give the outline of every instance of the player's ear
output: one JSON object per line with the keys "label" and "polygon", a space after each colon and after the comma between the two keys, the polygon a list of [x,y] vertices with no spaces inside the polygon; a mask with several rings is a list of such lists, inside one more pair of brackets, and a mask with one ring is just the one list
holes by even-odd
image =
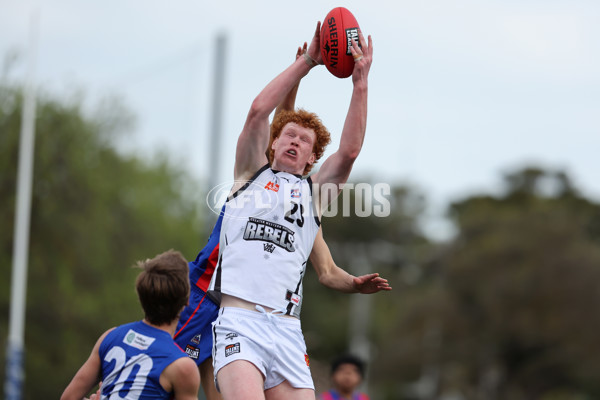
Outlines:
{"label": "player's ear", "polygon": [[313,165],[315,163],[316,159],[316,154],[313,152],[310,157],[309,156],[308,163],[309,165]]}
{"label": "player's ear", "polygon": [[275,150],[275,146],[277,141],[278,141],[278,137],[274,139],[271,145],[271,149],[274,150]]}

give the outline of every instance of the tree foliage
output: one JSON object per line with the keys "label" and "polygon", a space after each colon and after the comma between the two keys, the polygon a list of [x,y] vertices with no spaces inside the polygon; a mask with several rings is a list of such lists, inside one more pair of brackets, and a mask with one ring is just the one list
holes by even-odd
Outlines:
{"label": "tree foliage", "polygon": [[[402,335],[420,346],[414,357],[420,358],[421,367],[419,371],[421,396],[415,398],[431,398],[442,393],[459,393],[464,399],[557,399],[594,398],[600,395],[597,377],[600,372],[598,357],[600,346],[594,335],[600,327],[600,318],[595,310],[600,303],[600,245],[598,233],[600,206],[578,194],[566,173],[527,168],[506,176],[506,194],[496,197],[484,195],[474,196],[450,205],[450,215],[460,231],[453,241],[440,250],[434,261],[428,264],[429,279],[419,294],[412,315],[403,321]],[[413,387],[413,393],[419,393],[419,384]],[[437,338],[433,342],[426,338],[432,334]]]}
{"label": "tree foliage", "polygon": [[[26,380],[24,390],[26,398],[57,398],[78,368],[87,357],[96,339],[109,327],[143,317],[134,289],[135,269],[129,268],[138,260],[148,258],[170,248],[180,250],[188,258],[194,257],[200,242],[200,218],[194,196],[184,197],[184,187],[199,187],[162,155],[148,162],[130,155],[119,154],[111,145],[114,136],[130,128],[131,119],[122,107],[115,105],[100,115],[88,116],[77,101],[69,103],[43,95],[38,98],[32,198],[25,344],[26,348],[25,370]],[[11,277],[14,215],[22,94],[19,88],[4,85],[0,91],[0,210],[3,227],[0,231],[0,268],[4,277]],[[9,279],[3,279],[0,300],[3,315],[8,315]],[[7,319],[0,322],[0,337],[7,338]],[[0,353],[3,359],[5,346],[1,346]],[[3,363],[0,371],[4,377]]]}
{"label": "tree foliage", "polygon": [[[334,216],[322,218],[323,233],[338,266],[357,276],[376,271],[388,279],[393,290],[372,295],[348,294],[339,293],[320,285],[313,269],[309,268],[304,281],[304,298],[302,315],[303,327],[309,352],[320,368],[312,367],[317,391],[326,389],[329,384],[328,362],[341,353],[350,352],[370,361],[367,367],[370,394],[378,394],[379,388],[397,383],[400,364],[397,342],[402,339],[392,329],[406,311],[403,293],[404,288],[413,285],[418,281],[420,267],[430,254],[432,245],[422,234],[419,227],[420,219],[425,208],[425,199],[415,188],[403,186],[391,187],[390,193],[384,197],[389,201],[389,212],[377,216],[374,212],[364,217],[359,216],[368,209],[383,205],[377,200],[368,205],[367,194],[359,195],[360,187],[358,183],[352,188],[344,189],[330,210],[337,210]],[[368,344],[367,355],[362,353],[366,350],[356,346],[355,340],[364,336]],[[355,182],[369,183],[372,189],[379,183],[364,177]]]}

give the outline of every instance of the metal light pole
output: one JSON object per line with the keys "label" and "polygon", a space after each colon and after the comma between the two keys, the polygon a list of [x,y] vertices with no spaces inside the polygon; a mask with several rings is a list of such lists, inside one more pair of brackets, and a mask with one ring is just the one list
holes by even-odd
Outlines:
{"label": "metal light pole", "polygon": [[23,367],[24,353],[24,334],[27,272],[28,261],[31,201],[35,131],[36,97],[34,79],[35,72],[39,17],[38,12],[34,12],[31,16],[28,73],[24,96],[22,113],[16,200],[16,210],[14,232],[12,273],[10,309],[9,330],[6,357],[5,400],[20,400],[22,396],[22,387],[24,379]]}
{"label": "metal light pole", "polygon": [[[225,33],[219,33],[216,39],[215,46],[215,55],[214,74],[212,90],[211,112],[210,116],[211,120],[210,129],[209,144],[207,147],[209,152],[208,156],[209,164],[208,169],[209,173],[208,178],[208,192],[217,186],[219,177],[221,158],[220,159],[222,132],[222,122],[224,91],[227,39]],[[212,215],[206,220],[206,235],[208,236],[212,230],[216,217]]]}
{"label": "metal light pole", "polygon": [[[353,354],[360,358],[369,367],[372,357],[372,345],[368,335],[368,330],[371,325],[370,314],[371,316],[372,299],[370,295],[353,295],[350,299],[350,327],[349,348]],[[346,250],[345,254],[352,254],[348,265],[352,274],[356,276],[361,276],[373,271],[367,252],[367,244],[359,242],[345,244]],[[362,385],[364,391],[368,393],[369,379],[369,372],[370,368],[367,368],[365,378]]]}

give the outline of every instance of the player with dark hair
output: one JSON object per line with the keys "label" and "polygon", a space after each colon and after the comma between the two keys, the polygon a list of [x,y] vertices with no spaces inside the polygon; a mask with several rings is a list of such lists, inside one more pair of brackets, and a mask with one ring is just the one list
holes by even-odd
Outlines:
{"label": "player with dark hair", "polygon": [[356,390],[362,382],[364,378],[364,362],[354,355],[348,354],[344,354],[334,359],[331,365],[331,378],[333,388],[319,396],[319,400],[370,400],[367,395]]}
{"label": "player with dark hair", "polygon": [[100,336],[89,357],[76,374],[63,393],[60,400],[81,399],[102,380],[101,398],[170,399],[197,400],[200,380],[196,365],[173,341],[173,335],[179,318],[179,314],[188,302],[190,287],[187,262],[179,252],[171,250],[145,261],[138,262],[137,266],[142,269],[136,280],[136,290],[145,316],[143,320],[130,323],[110,329]]}
{"label": "player with dark hair", "polygon": [[[304,111],[280,113],[275,119],[270,133],[269,116],[287,95],[314,66],[322,63],[319,46],[320,22],[307,52],[268,84],[254,100],[237,143],[234,171],[235,183],[225,204],[220,238],[218,263],[209,288],[221,300],[219,314],[214,325],[213,363],[218,387],[224,399],[315,399],[315,394],[299,318],[302,301],[302,278],[316,238],[320,233],[321,204],[327,206],[339,193],[339,185],[345,183],[362,146],[366,127],[368,75],[372,59],[372,42],[359,34],[362,50],[354,40],[351,51],[356,61],[352,77],[353,92],[339,147],[311,178],[301,178],[318,160],[329,140],[329,133],[316,114]],[[375,274],[356,278],[340,269],[326,267],[321,270],[316,267],[321,282],[334,289],[350,292],[372,293],[390,288]],[[322,192],[318,186],[331,183],[337,189],[332,192]],[[356,288],[357,280],[361,282],[362,289]],[[268,147],[269,159],[264,155]]]}

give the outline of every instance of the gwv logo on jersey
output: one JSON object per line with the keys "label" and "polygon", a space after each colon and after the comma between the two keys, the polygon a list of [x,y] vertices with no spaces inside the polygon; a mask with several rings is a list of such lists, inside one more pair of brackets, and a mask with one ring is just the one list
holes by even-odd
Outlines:
{"label": "gwv logo on jersey", "polygon": [[263,243],[264,251],[271,253],[275,250],[275,245],[268,243]]}

